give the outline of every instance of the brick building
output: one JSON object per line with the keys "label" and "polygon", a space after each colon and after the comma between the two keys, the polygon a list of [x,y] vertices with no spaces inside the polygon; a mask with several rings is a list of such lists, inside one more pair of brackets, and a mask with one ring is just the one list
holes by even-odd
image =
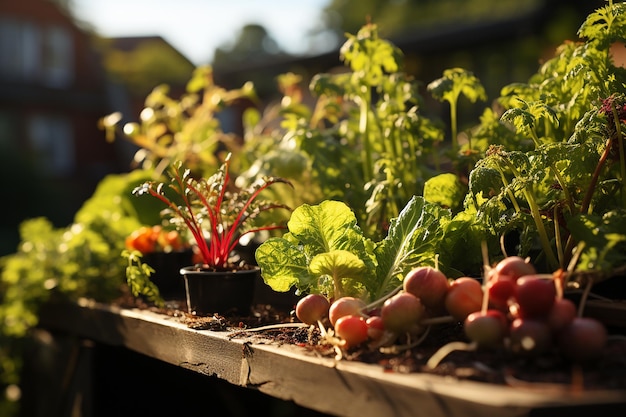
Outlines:
{"label": "brick building", "polygon": [[114,146],[105,141],[103,133],[98,127],[98,119],[107,113],[106,80],[100,59],[94,51],[91,34],[79,28],[72,18],[48,0],[0,0],[0,185],[3,191],[3,215],[0,224],[0,254],[14,249],[18,224],[27,217],[44,216],[61,225],[68,224],[77,209],[104,175],[118,169]]}

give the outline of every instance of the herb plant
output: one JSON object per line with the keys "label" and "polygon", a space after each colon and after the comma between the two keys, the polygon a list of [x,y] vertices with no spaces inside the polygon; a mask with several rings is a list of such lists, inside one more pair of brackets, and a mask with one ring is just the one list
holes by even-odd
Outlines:
{"label": "herb plant", "polygon": [[[624,68],[614,66],[609,49],[613,43],[626,37],[626,25],[622,17],[625,11],[623,3],[610,4],[589,15],[578,32],[584,41],[566,43],[559,48],[556,56],[544,64],[538,73],[525,84],[518,83],[505,87],[499,100],[505,109],[500,122],[514,128],[519,146],[513,141],[499,144],[494,140],[470,175],[470,202],[477,210],[483,226],[493,236],[519,236],[518,254],[534,256],[543,271],[566,269],[578,257],[577,269],[602,271],[599,276],[624,263],[626,257],[622,255],[626,239],[621,223],[626,205],[626,164],[624,159],[623,108],[625,103]],[[598,240],[598,226],[604,222],[604,231],[610,222],[612,231]],[[494,182],[499,176],[500,184]]]}
{"label": "herb plant", "polygon": [[[280,114],[284,131],[283,142],[287,140],[291,147],[307,158],[321,199],[345,201],[354,212],[365,236],[375,239],[384,237],[389,226],[389,219],[396,217],[413,196],[421,194],[425,181],[434,174],[431,161],[436,159],[436,143],[443,139],[443,132],[437,124],[420,113],[421,98],[418,91],[418,85],[403,69],[402,52],[389,41],[380,38],[376,24],[367,24],[355,35],[350,35],[340,50],[340,56],[347,68],[347,72],[332,74],[316,74],[308,87],[317,101],[312,109],[304,105],[302,92],[297,84],[298,77],[286,76],[281,78],[281,88],[285,93]],[[315,204],[320,200],[305,202]]]}
{"label": "herb plant", "polygon": [[[277,224],[255,226],[254,221],[265,212],[280,208],[289,210],[289,207],[277,202],[262,201],[259,196],[267,188],[277,183],[291,184],[286,179],[275,177],[264,178],[245,189],[237,190],[229,189],[230,183],[229,167],[231,159],[229,154],[217,172],[210,177],[197,179],[193,177],[190,170],[179,161],[173,164],[168,171],[169,182],[147,181],[132,191],[136,195],[148,194],[156,198],[166,205],[164,215],[177,227],[190,233],[196,245],[203,262],[203,267],[220,270],[232,267],[229,256],[244,235],[284,228]],[[174,192],[168,194],[167,190]]]}
{"label": "herb plant", "polygon": [[[430,83],[427,87],[428,91],[436,98],[441,101],[448,101],[450,108],[451,139],[453,155],[459,151],[458,136],[458,125],[457,121],[458,109],[458,100],[461,94],[467,97],[473,103],[479,100],[486,101],[486,93],[478,78],[471,72],[461,68],[454,68],[445,70],[442,77]],[[469,149],[472,149],[470,142]]]}
{"label": "herb plant", "polygon": [[129,250],[127,249],[122,252],[122,257],[127,260],[126,273],[126,280],[131,294],[136,297],[143,296],[147,300],[159,307],[164,307],[164,301],[156,284],[150,278],[155,272],[154,268],[146,263],[142,262],[142,254],[137,250]]}

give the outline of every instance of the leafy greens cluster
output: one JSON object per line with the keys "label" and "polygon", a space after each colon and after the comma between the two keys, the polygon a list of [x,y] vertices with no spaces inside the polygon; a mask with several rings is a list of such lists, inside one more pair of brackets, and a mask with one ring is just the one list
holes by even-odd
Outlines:
{"label": "leafy greens cluster", "polygon": [[626,170],[621,110],[626,102],[625,71],[613,62],[611,48],[626,38],[625,8],[623,3],[606,5],[590,15],[579,29],[580,42],[567,42],[560,47],[556,56],[544,64],[527,84],[515,84],[505,87],[499,100],[506,110],[499,122],[512,126],[516,133],[513,141],[499,143],[492,141],[484,155],[472,171],[469,183],[471,204],[478,212],[482,224],[494,236],[519,234],[520,247],[516,250],[522,254],[536,254],[546,270],[566,269],[579,256],[578,270],[609,270],[626,262],[626,229],[623,222],[626,206]]}
{"label": "leafy greens cluster", "polygon": [[[486,98],[484,90],[472,73],[459,69],[448,70],[427,88],[435,97],[450,104],[453,136],[452,148],[447,152],[457,170],[436,175],[438,159],[432,145],[444,135],[434,124],[418,116],[416,94],[397,72],[399,65],[393,65],[395,49],[386,42],[376,43],[375,27],[368,26],[345,43],[341,53],[354,71],[344,74],[317,77],[310,86],[333,108],[331,133],[343,135],[334,144],[333,152],[311,151],[312,144],[327,144],[329,131],[304,125],[302,116],[287,117],[302,149],[313,155],[342,155],[343,160],[325,162],[335,170],[320,171],[350,181],[356,169],[342,151],[361,149],[360,159],[368,162],[350,191],[372,193],[358,203],[346,194],[329,193],[329,200],[342,200],[348,204],[326,201],[315,207],[305,205],[294,212],[286,237],[267,240],[259,249],[256,256],[268,285],[281,292],[295,285],[301,292],[318,292],[329,296],[356,295],[372,300],[395,288],[409,268],[419,263],[432,265],[434,258],[447,276],[481,275],[484,260],[482,246],[493,263],[510,254],[531,257],[534,265],[546,272],[561,270],[595,272],[594,280],[605,279],[626,263],[626,169],[623,131],[626,118],[626,71],[613,62],[611,48],[626,39],[626,5],[610,3],[588,16],[579,31],[580,42],[565,42],[528,82],[505,86],[496,102],[502,110],[485,109],[478,125],[467,133],[469,140],[461,145],[456,140],[456,103],[461,94],[473,102]],[[369,225],[385,223],[371,220],[385,202],[384,219],[393,218],[383,238],[367,232]],[[338,101],[327,97],[339,97],[356,102],[356,118],[337,119]],[[421,164],[419,173],[411,172],[412,181],[403,177],[403,157],[413,166],[424,161],[436,165],[431,172]],[[408,201],[397,217],[391,216],[398,201]],[[422,159],[424,143],[430,144],[430,159]],[[392,94],[391,79],[399,89]],[[374,89],[381,101],[372,100]],[[401,106],[409,102],[415,105],[409,109]],[[350,53],[359,50],[358,60]],[[414,224],[407,219],[422,219]],[[357,224],[367,227],[363,233]],[[462,168],[470,161],[467,172]]]}
{"label": "leafy greens cluster", "polygon": [[315,206],[303,205],[294,210],[288,224],[289,232],[281,237],[270,238],[257,249],[256,258],[262,269],[265,280],[275,291],[287,291],[294,285],[301,293],[321,293],[330,298],[338,298],[344,296],[354,296],[365,299],[377,299],[390,292],[400,284],[402,276],[416,265],[432,263],[436,257],[435,251],[443,236],[441,225],[450,214],[435,204],[427,204],[422,197],[413,197],[399,216],[391,222],[387,236],[377,243],[365,237],[352,210],[343,202],[327,200]]}
{"label": "leafy greens cluster", "polygon": [[[418,91],[418,84],[404,71],[401,51],[389,41],[380,38],[376,24],[367,24],[355,35],[349,35],[339,54],[347,67],[344,72],[315,74],[309,86],[310,94],[316,99],[312,108],[305,103],[305,94],[298,85],[300,78],[289,73],[279,79],[284,96],[279,111],[282,132],[280,139],[282,155],[296,156],[307,161],[304,166],[312,172],[312,180],[319,189],[313,199],[330,199],[344,201],[353,210],[365,235],[375,239],[383,238],[389,225],[389,219],[397,216],[414,195],[421,194],[425,181],[435,174],[430,161],[436,153],[435,144],[443,140],[443,132],[440,126],[420,113],[421,98]],[[270,168],[279,170],[285,159],[280,158]]]}

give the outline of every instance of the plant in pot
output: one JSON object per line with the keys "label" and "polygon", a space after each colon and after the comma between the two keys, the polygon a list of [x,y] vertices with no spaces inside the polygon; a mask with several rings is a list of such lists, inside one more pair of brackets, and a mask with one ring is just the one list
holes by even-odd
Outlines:
{"label": "plant in pot", "polygon": [[167,182],[147,181],[132,191],[136,195],[148,194],[163,202],[167,206],[161,214],[180,230],[190,234],[194,242],[198,263],[179,269],[185,283],[187,309],[190,314],[205,315],[235,311],[242,313],[248,311],[252,303],[256,282],[260,280],[259,267],[239,260],[232,254],[244,236],[248,237],[257,233],[285,228],[275,217],[268,217],[271,210],[282,209],[290,211],[289,207],[279,202],[263,200],[261,193],[274,184],[281,183],[292,186],[288,180],[278,177],[263,177],[243,188],[239,188],[232,184],[229,172],[231,157],[230,152],[216,173],[209,177],[194,178],[190,170],[179,161],[169,166]]}
{"label": "plant in pot", "polygon": [[[135,296],[140,294],[159,305],[156,299],[161,298],[168,300],[182,300],[185,296],[184,284],[178,273],[181,265],[188,265],[192,263],[193,253],[191,246],[178,230],[171,228],[166,228],[159,225],[152,226],[142,226],[130,233],[125,240],[125,245],[127,252],[123,255],[128,261],[131,268],[135,265],[140,265],[142,260],[152,268],[148,274],[140,273],[142,269],[131,271],[127,269],[127,280],[130,288]],[[148,280],[155,284],[157,292],[146,282]]]}

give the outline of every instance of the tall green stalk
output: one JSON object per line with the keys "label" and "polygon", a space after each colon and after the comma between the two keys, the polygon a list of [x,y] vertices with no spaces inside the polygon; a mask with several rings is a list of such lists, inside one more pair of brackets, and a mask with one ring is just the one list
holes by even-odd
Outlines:
{"label": "tall green stalk", "polygon": [[365,183],[369,182],[373,177],[373,171],[372,146],[370,136],[369,119],[369,115],[371,103],[371,92],[369,88],[364,88],[365,92],[364,94],[360,96],[359,103],[360,118],[359,121],[359,132],[362,139],[362,148],[363,178]]}
{"label": "tall green stalk", "polygon": [[[530,184],[525,184],[522,192],[529,206],[530,211],[537,230],[542,248],[551,267],[555,270],[559,267],[559,263],[552,249],[548,235],[542,220],[542,216],[540,212],[539,207],[536,200]],[[512,172],[515,177],[521,178],[521,174],[513,164],[508,159],[502,158]]]}

